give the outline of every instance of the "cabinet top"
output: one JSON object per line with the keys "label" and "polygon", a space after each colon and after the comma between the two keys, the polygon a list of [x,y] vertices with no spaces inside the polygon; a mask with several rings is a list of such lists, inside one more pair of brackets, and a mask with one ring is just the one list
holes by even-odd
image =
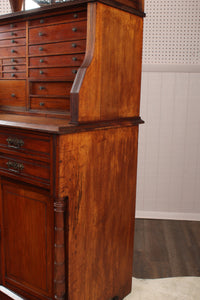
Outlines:
{"label": "cabinet top", "polygon": [[0,16],[0,20],[4,21],[10,20],[14,18],[26,18],[26,17],[38,15],[50,12],[58,12],[66,8],[75,7],[80,6],[87,5],[87,3],[98,2],[106,4],[131,13],[139,16],[144,17],[145,15],[143,11],[144,9],[144,1],[142,0],[89,0],[69,0],[69,1],[62,3],[57,3],[39,8],[34,9],[25,11],[16,12]]}

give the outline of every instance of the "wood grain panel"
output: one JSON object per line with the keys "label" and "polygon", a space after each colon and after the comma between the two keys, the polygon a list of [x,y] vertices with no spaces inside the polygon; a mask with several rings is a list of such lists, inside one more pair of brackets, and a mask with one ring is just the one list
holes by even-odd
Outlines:
{"label": "wood grain panel", "polygon": [[142,47],[142,30],[143,22],[141,18],[105,5],[98,2],[96,14],[96,28],[95,39],[90,41],[95,43],[95,48],[93,58],[91,63],[87,69],[81,86],[80,79],[83,70],[80,70],[74,84],[72,91],[72,97],[75,95],[79,114],[76,121],[72,110],[72,114],[73,121],[85,122],[94,120],[113,119],[135,116],[139,116],[140,82]]}
{"label": "wood grain panel", "polygon": [[60,197],[68,196],[69,211],[68,212],[69,222],[67,225],[69,235],[68,250],[68,294],[70,299],[76,300],[81,299],[85,300],[92,299],[109,299],[118,295],[120,300],[127,295],[131,289],[132,265],[133,237],[134,215],[134,207],[136,172],[137,156],[137,125],[136,127],[105,130],[97,130],[97,131],[61,136],[59,145],[60,149],[59,162],[60,166],[59,175],[59,189]]}

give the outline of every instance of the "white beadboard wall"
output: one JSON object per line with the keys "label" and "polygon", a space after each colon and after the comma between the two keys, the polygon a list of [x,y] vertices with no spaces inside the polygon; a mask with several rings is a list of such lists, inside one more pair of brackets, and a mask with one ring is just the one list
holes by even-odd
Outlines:
{"label": "white beadboard wall", "polygon": [[145,21],[144,32],[143,70],[142,77],[141,102],[141,116],[145,122],[140,128],[139,135],[138,170],[136,205],[136,217],[143,218],[177,219],[190,220],[200,220],[200,0],[195,0],[145,0],[147,16]]}

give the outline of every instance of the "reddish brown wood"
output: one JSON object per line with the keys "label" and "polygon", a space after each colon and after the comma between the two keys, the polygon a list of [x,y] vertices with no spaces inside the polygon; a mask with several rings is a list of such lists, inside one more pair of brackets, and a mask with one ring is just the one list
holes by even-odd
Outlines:
{"label": "reddish brown wood", "polygon": [[12,11],[15,12],[20,11],[22,8],[23,2],[25,1],[21,0],[9,0]]}
{"label": "reddish brown wood", "polygon": [[11,106],[17,107],[15,106],[21,107],[25,107],[26,100],[25,95],[25,81],[23,80],[18,80],[20,81],[14,80],[5,80],[7,81],[0,80],[0,106]]}
{"label": "reddish brown wood", "polygon": [[[29,60],[30,67],[48,67],[57,66],[62,67],[63,65],[70,66],[80,66],[84,58],[84,54],[70,54],[66,55],[49,56],[45,57],[31,57]],[[42,58],[42,63],[41,61]]]}
{"label": "reddish brown wood", "polygon": [[30,102],[30,109],[36,110],[59,111],[63,112],[64,111],[69,111],[70,105],[70,100],[66,98],[44,98],[40,97],[36,98],[35,97],[31,97]]}
{"label": "reddish brown wood", "polygon": [[[25,36],[25,30],[15,30],[15,28],[11,29],[11,31],[8,31],[7,33],[7,31],[0,33],[0,39],[11,39],[24,38]],[[24,24],[22,28],[25,27]],[[8,25],[10,26],[13,24]],[[17,24],[16,22],[15,24]]]}

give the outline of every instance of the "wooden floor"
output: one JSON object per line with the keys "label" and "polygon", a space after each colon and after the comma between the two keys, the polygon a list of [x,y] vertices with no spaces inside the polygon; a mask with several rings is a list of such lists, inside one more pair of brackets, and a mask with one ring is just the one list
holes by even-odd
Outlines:
{"label": "wooden floor", "polygon": [[188,221],[158,220],[136,219],[135,229],[134,252],[133,272],[133,276],[139,278],[156,278],[163,277],[186,276],[200,276],[200,222]]}

